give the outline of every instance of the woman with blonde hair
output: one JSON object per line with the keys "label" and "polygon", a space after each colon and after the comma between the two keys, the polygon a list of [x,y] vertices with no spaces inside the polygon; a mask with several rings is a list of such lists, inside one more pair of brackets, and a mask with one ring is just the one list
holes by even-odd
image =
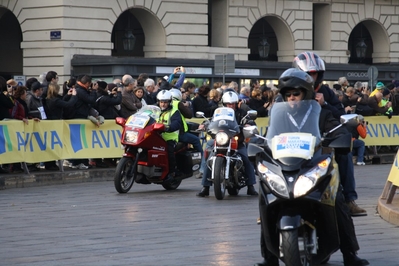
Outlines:
{"label": "woman with blonde hair", "polygon": [[48,109],[47,118],[51,120],[63,119],[67,113],[73,112],[73,108],[78,99],[76,95],[76,89],[71,87],[63,98],[60,94],[59,96],[60,87],[58,84],[50,83],[48,86],[48,90],[46,99],[47,109]]}
{"label": "woman with blonde hair", "polygon": [[219,106],[220,99],[220,95],[219,91],[215,89],[211,89],[209,93],[209,104],[212,106]]}

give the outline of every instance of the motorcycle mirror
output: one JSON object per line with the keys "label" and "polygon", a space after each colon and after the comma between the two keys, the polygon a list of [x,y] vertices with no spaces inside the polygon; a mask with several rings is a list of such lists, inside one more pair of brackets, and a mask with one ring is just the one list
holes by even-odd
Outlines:
{"label": "motorcycle mirror", "polygon": [[204,114],[204,112],[197,111],[196,113],[196,117],[205,117]]}
{"label": "motorcycle mirror", "polygon": [[243,128],[243,132],[244,138],[250,138],[259,134],[259,132],[257,126],[248,126]]}
{"label": "motorcycle mirror", "polygon": [[257,116],[257,111],[253,110],[249,110],[247,113],[247,114],[251,119],[255,119]]}
{"label": "motorcycle mirror", "polygon": [[121,125],[119,126],[124,126],[126,122],[126,119],[122,117],[116,117],[115,120],[116,124]]}
{"label": "motorcycle mirror", "polygon": [[341,124],[347,124],[348,126],[352,126],[356,127],[359,123],[359,115],[355,114],[346,114],[341,116],[340,119]]}

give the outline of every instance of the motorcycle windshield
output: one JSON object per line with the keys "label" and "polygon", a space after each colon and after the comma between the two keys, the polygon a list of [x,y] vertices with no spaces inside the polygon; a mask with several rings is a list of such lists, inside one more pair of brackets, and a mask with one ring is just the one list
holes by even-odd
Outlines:
{"label": "motorcycle windshield", "polygon": [[144,128],[149,122],[150,121],[155,122],[153,121],[157,121],[161,113],[161,109],[158,106],[148,105],[142,108],[136,113],[130,116],[127,120],[125,125],[136,128]]}
{"label": "motorcycle windshield", "polygon": [[226,132],[229,136],[233,136],[239,133],[240,131],[239,126],[236,121],[235,116],[234,110],[231,108],[225,107],[221,107],[216,109],[210,123],[208,127],[208,132],[209,130],[211,134],[216,134],[217,132],[222,131]]}
{"label": "motorcycle windshield", "polygon": [[266,137],[267,139],[267,144],[271,149],[274,159],[278,159],[286,164],[293,164],[305,159],[310,159],[313,155],[315,146],[321,142],[321,138],[319,128],[319,119],[321,108],[318,102],[314,100],[305,100],[307,101],[291,102],[275,102],[269,113],[269,124]]}

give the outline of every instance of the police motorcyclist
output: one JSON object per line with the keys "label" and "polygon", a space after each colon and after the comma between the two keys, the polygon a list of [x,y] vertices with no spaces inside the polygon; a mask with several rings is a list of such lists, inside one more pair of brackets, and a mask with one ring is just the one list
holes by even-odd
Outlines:
{"label": "police motorcyclist", "polygon": [[163,182],[171,182],[175,176],[176,166],[176,159],[174,153],[174,149],[178,141],[180,128],[183,126],[181,115],[178,109],[173,106],[172,101],[172,94],[166,90],[161,90],[157,95],[158,106],[160,107],[161,113],[157,122],[165,124],[165,132],[161,134],[163,138],[167,143],[167,147],[169,166],[169,173],[167,177]]}
{"label": "police motorcyclist", "polygon": [[[357,257],[356,252],[359,248],[354,228],[353,220],[350,215],[349,209],[345,203],[341,186],[337,192],[335,205],[340,241],[340,249],[343,255],[345,266],[358,266],[369,265],[368,261]],[[280,93],[284,101],[288,102],[294,108],[301,108],[301,100],[306,100],[314,98],[313,80],[307,73],[294,68],[292,68],[285,71],[279,78],[279,85]],[[320,113],[319,122],[319,129],[321,133],[327,132],[340,124],[338,120],[333,117],[331,111],[322,108]],[[279,265],[278,258],[268,251],[265,242],[263,231],[263,225],[261,222],[261,252],[265,262],[255,264],[255,266],[274,266]],[[349,133],[343,126],[332,133],[335,135]],[[263,217],[264,208],[260,205],[260,216]],[[272,107],[270,119],[275,119]],[[285,120],[294,121],[289,116],[285,115]],[[277,120],[284,117],[277,113]],[[303,121],[302,117],[296,121]]]}
{"label": "police motorcyclist", "polygon": [[[324,61],[316,54],[312,52],[302,52],[294,58],[293,65],[296,68],[309,74],[313,78],[315,82],[314,84],[315,98],[319,103],[323,109],[330,110],[333,116],[337,119],[346,112],[342,104],[330,88],[322,84],[325,68]],[[355,187],[356,187],[354,175],[354,171],[353,158],[351,152],[346,155],[340,155],[335,158],[339,166],[339,172],[345,200],[348,205],[352,216],[362,216],[367,215],[367,211],[358,206],[355,201],[358,197]]]}
{"label": "police motorcyclist", "polygon": [[180,90],[176,88],[173,88],[169,90],[172,95],[172,99],[173,107],[179,110],[181,116],[183,127],[180,128],[179,137],[179,141],[192,144],[194,149],[199,152],[201,153],[201,159],[203,156],[203,150],[199,137],[189,132],[190,128],[187,124],[185,119],[191,119],[192,117],[192,111],[190,107],[183,104],[182,101],[182,94]]}
{"label": "police motorcyclist", "polygon": [[[245,169],[245,174],[247,178],[247,195],[251,195],[255,196],[258,195],[254,187],[255,182],[256,183],[253,164],[249,160],[246,147],[244,143],[244,139],[242,130],[239,135],[238,144],[239,142],[237,153],[241,155],[242,159]],[[223,106],[231,108],[235,111],[235,118],[238,124],[239,124],[242,118],[246,115],[246,111],[245,111],[238,107],[239,102],[238,95],[234,92],[228,91],[223,94],[222,98]],[[197,196],[202,197],[209,196],[209,189],[212,184],[213,183],[207,179],[210,179],[210,169],[205,166],[204,171],[202,178],[202,183],[203,187],[199,193],[197,193]]]}

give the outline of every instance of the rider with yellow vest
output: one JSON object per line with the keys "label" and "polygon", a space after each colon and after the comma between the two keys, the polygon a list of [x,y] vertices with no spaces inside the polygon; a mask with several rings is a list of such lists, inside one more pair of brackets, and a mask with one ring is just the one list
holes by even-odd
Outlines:
{"label": "rider with yellow vest", "polygon": [[179,138],[179,131],[183,126],[181,115],[178,109],[173,107],[172,100],[172,94],[166,90],[161,90],[157,95],[157,103],[161,110],[161,114],[157,122],[165,124],[166,128],[165,132],[161,134],[167,145],[167,149],[169,165],[169,174],[165,181],[166,182],[172,181],[175,175],[176,167],[176,160],[174,154],[174,150]]}
{"label": "rider with yellow vest", "polygon": [[197,151],[201,153],[201,159],[203,156],[203,148],[201,144],[200,139],[199,137],[189,132],[189,128],[187,124],[185,119],[190,119],[193,117],[191,108],[187,105],[185,105],[182,101],[182,95],[181,91],[175,88],[171,88],[170,91],[172,95],[172,100],[174,108],[178,109],[181,115],[183,126],[180,131],[179,137],[179,141],[182,142],[192,144],[193,148]]}

